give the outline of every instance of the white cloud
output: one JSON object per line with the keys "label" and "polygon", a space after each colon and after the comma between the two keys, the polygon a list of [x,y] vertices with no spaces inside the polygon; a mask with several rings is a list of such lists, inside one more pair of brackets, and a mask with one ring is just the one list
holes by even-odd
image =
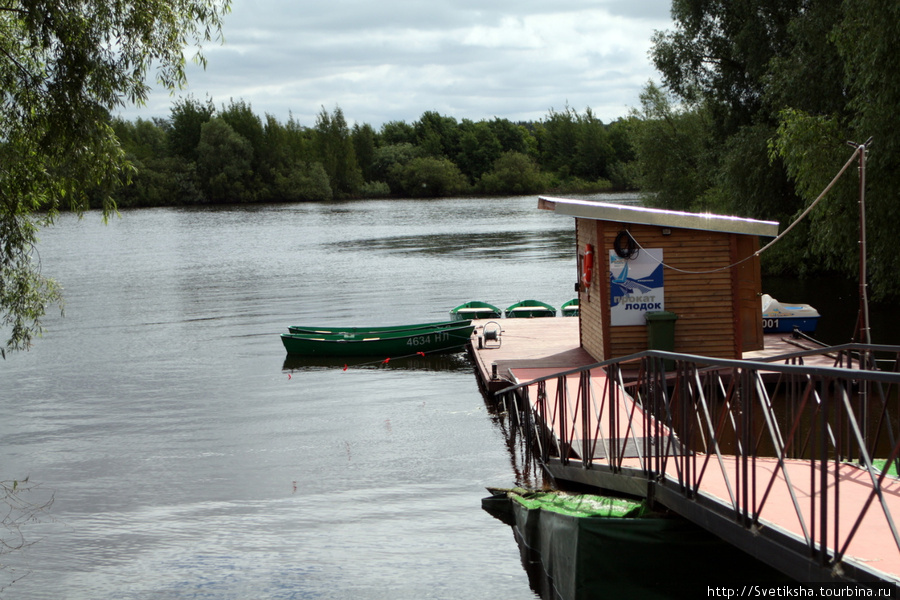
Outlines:
{"label": "white cloud", "polygon": [[[412,122],[428,109],[460,119],[508,118],[512,120],[536,120],[545,117],[549,109],[568,104],[579,111],[589,106],[605,122],[626,115],[629,107],[637,104],[641,87],[656,75],[647,55],[653,30],[671,28],[668,2],[653,0],[639,2],[574,0],[561,7],[531,0],[499,1],[485,8],[482,0],[454,0],[450,1],[384,0],[380,3],[358,0],[305,1],[267,0],[237,0],[224,24],[225,45],[204,47],[208,69],[191,68],[188,89],[177,94],[211,97],[217,106],[244,99],[259,114],[268,113],[283,121],[292,113],[300,122],[311,126],[321,108],[341,107],[348,120],[379,126],[393,120]],[[124,111],[125,118],[168,116],[174,98],[163,92],[155,92],[146,108]]]}

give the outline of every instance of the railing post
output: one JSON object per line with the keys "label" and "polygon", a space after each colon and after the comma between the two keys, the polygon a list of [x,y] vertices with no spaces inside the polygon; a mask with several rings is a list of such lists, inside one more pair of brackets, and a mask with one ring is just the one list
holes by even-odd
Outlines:
{"label": "railing post", "polygon": [[[819,564],[823,566],[827,565],[828,513],[828,472],[828,448],[826,432],[828,425],[828,414],[830,407],[830,385],[823,385],[819,425],[818,429],[821,433],[821,439],[819,443],[819,455],[818,459],[820,480],[819,485],[821,492],[819,496],[820,500],[819,533]],[[839,454],[836,448],[835,455]],[[815,530],[815,524],[812,529]]]}
{"label": "railing post", "polygon": [[[541,441],[541,461],[546,464],[549,459],[550,450],[549,449],[552,433],[547,416],[546,387],[544,382],[539,382],[537,392],[536,411],[542,422],[542,426],[538,434]],[[528,394],[528,387],[524,387],[526,405],[530,405]]]}
{"label": "railing post", "polygon": [[[644,465],[645,476],[650,480],[654,480],[660,471],[660,450],[662,443],[660,436],[661,429],[660,420],[657,416],[659,412],[656,400],[643,394],[642,427],[645,433],[642,443],[642,451],[645,458]],[[639,378],[638,385],[635,389],[640,390],[642,379],[643,370],[639,370]],[[610,398],[613,398],[614,389],[610,388]],[[617,381],[618,379],[618,367],[617,369]]]}
{"label": "railing post", "polygon": [[557,409],[557,417],[559,421],[560,433],[559,448],[560,460],[563,465],[569,465],[569,450],[571,443],[571,437],[569,429],[567,411],[568,397],[565,377],[557,377],[557,391],[556,395]]}
{"label": "railing post", "polygon": [[[686,497],[694,498],[693,471],[692,457],[695,453],[693,440],[694,406],[685,395],[678,395],[679,390],[675,387],[676,393],[672,399],[678,403],[680,410],[681,441],[686,450],[681,453],[684,492]],[[659,360],[661,384],[663,387],[667,384],[663,361]]]}
{"label": "railing post", "polygon": [[751,431],[753,407],[747,394],[748,388],[746,383],[747,375],[744,369],[735,369],[732,376],[738,380],[734,384],[740,408],[739,414],[741,443],[739,452],[737,481],[739,488],[739,519],[744,527],[748,527],[750,522],[748,509],[750,502],[749,492],[750,488],[750,477],[749,452],[755,452],[753,448]]}
{"label": "railing post", "polygon": [[[523,407],[516,412],[522,412],[519,418],[520,428],[523,429],[526,448],[532,448],[536,440],[534,428],[534,419],[533,410],[528,401],[527,388],[524,391],[526,400]],[[518,392],[513,392],[514,403],[518,394]]]}
{"label": "railing post", "polygon": [[581,371],[580,378],[580,387],[582,442],[582,448],[581,450],[583,467],[588,468],[591,466],[593,458],[593,449],[594,445],[591,443],[592,433],[591,425],[592,415],[590,408],[590,400],[592,395],[591,384],[591,374],[590,370]]}
{"label": "railing post", "polygon": [[[639,373],[639,379],[637,387],[640,392],[644,405],[645,415],[652,416],[656,425],[653,429],[655,438],[659,441],[659,431],[660,415],[662,415],[660,403],[654,392],[654,386],[652,380],[653,375],[652,362],[652,358],[645,358],[640,362]],[[661,464],[659,459],[661,453],[657,451],[657,459],[651,470],[647,475],[651,478],[655,478],[657,474],[662,472]]]}

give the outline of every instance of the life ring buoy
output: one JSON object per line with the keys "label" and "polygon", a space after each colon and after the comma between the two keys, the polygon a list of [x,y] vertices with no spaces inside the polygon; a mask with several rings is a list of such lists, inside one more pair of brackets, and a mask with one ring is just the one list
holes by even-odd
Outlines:
{"label": "life ring buoy", "polygon": [[635,258],[638,253],[637,243],[631,235],[629,231],[625,230],[619,232],[614,242],[614,250],[617,256],[626,259]]}
{"label": "life ring buoy", "polygon": [[593,268],[593,246],[590,244],[586,244],[585,249],[582,266],[581,282],[584,289],[589,290],[591,285]]}

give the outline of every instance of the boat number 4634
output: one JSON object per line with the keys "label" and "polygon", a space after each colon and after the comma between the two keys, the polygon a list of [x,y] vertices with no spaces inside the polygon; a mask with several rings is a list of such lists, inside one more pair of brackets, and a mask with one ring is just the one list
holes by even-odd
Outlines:
{"label": "boat number 4634", "polygon": [[439,332],[437,333],[421,336],[410,337],[406,342],[408,346],[419,346],[431,344],[433,342],[440,342],[447,341],[451,339],[449,332]]}

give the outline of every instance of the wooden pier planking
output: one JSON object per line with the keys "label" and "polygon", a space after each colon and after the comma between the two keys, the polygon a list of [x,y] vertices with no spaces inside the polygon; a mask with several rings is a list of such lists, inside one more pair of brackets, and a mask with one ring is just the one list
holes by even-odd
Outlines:
{"label": "wooden pier planking", "polygon": [[[551,369],[556,372],[579,368],[596,362],[579,344],[579,319],[574,317],[480,320],[472,322],[476,325],[471,342],[471,350],[480,379],[487,389],[494,391],[510,384],[513,380],[509,369],[530,367]],[[496,323],[501,327],[500,348],[480,348],[479,340],[483,335],[483,327],[490,322]],[[496,365],[497,378],[492,377],[493,365]]]}

